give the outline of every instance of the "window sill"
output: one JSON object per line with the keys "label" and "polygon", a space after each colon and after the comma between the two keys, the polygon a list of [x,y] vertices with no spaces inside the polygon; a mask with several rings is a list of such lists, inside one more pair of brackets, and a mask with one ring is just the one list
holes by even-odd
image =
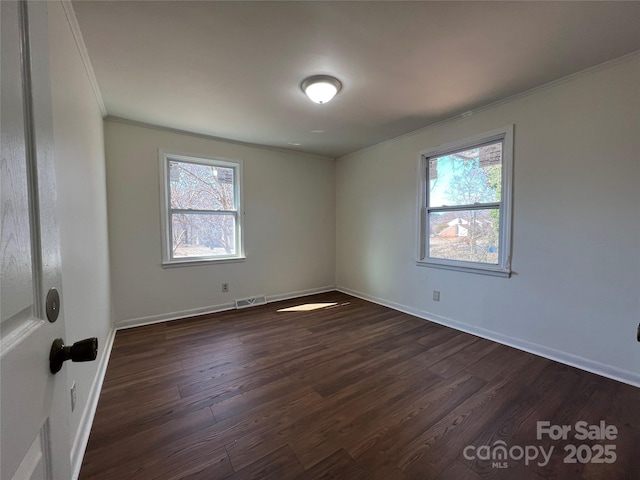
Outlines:
{"label": "window sill", "polygon": [[511,276],[511,270],[502,268],[498,266],[478,264],[477,265],[471,264],[467,264],[462,262],[456,263],[447,263],[435,261],[423,260],[417,260],[416,265],[418,266],[435,268],[455,271],[501,277],[508,278]]}
{"label": "window sill", "polygon": [[204,259],[200,258],[187,259],[181,260],[163,261],[161,266],[164,268],[171,268],[192,266],[207,265],[217,264],[236,263],[240,263],[246,260],[246,256],[239,256],[237,257],[213,258]]}

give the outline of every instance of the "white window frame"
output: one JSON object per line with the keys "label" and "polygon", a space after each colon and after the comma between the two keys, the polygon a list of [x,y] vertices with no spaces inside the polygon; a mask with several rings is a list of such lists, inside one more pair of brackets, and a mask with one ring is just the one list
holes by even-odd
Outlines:
{"label": "white window frame", "polygon": [[[159,149],[161,213],[162,267],[173,267],[219,263],[241,262],[246,258],[244,253],[243,224],[242,179],[242,162],[238,161],[198,155],[189,155]],[[171,214],[174,212],[170,205],[170,173],[169,165],[170,161],[202,164],[234,169],[234,201],[237,209],[227,213],[235,216],[236,221],[235,242],[235,255],[224,255],[193,257],[173,257],[172,232]]]}
{"label": "white window frame", "polygon": [[[418,218],[417,265],[458,271],[507,277],[511,276],[511,251],[513,160],[513,124],[504,127],[460,140],[441,145],[419,152],[418,159]],[[429,257],[429,212],[443,209],[439,207],[429,208],[429,190],[428,159],[502,140],[503,144],[502,155],[502,163],[501,198],[499,202],[493,202],[492,205],[498,205],[499,211],[500,232],[499,234],[500,244],[498,264],[494,264]],[[447,210],[465,210],[479,208],[484,205],[464,205],[452,207],[447,207]]]}

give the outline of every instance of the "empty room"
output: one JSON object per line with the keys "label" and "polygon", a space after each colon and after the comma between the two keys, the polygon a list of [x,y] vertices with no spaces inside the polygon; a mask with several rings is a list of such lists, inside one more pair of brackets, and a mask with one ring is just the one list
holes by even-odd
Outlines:
{"label": "empty room", "polygon": [[200,1],[2,0],[1,4],[1,166],[0,480],[98,480],[217,480],[640,479],[640,1]]}

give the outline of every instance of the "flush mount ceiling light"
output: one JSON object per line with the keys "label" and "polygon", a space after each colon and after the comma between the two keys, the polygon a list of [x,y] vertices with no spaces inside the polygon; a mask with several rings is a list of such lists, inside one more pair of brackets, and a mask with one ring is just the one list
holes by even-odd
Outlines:
{"label": "flush mount ceiling light", "polygon": [[325,75],[317,75],[307,78],[302,82],[301,87],[307,96],[315,103],[322,104],[329,102],[340,90],[342,86],[341,82],[337,79],[333,77]]}

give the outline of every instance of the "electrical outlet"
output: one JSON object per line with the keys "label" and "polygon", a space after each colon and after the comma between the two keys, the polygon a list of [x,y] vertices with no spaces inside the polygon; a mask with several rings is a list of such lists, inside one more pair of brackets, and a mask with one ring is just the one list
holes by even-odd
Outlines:
{"label": "electrical outlet", "polygon": [[440,291],[434,290],[433,293],[433,301],[439,302],[440,300]]}
{"label": "electrical outlet", "polygon": [[222,292],[229,292],[229,284],[227,283],[222,283]]}
{"label": "electrical outlet", "polygon": [[75,410],[77,398],[76,385],[75,381],[74,381],[71,388],[70,392],[71,396],[71,409],[72,413]]}

